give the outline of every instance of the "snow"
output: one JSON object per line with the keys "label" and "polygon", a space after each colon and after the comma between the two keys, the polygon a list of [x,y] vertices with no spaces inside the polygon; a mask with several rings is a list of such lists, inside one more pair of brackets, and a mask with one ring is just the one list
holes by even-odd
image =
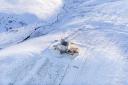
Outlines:
{"label": "snow", "polygon": [[62,5],[62,0],[50,0],[52,1],[46,0],[32,0],[30,1],[26,0],[28,1],[24,0],[0,0],[1,1],[0,8],[2,12],[10,13],[11,12],[17,14],[21,14],[28,13],[33,14],[40,18],[44,19],[48,18],[55,13],[55,11],[59,10],[58,7],[59,9]]}
{"label": "snow", "polygon": [[[128,61],[128,41],[127,16],[127,0],[65,0],[12,0],[0,0],[0,18],[1,16],[0,24],[1,22],[0,31],[0,85],[128,85],[128,67],[127,69]],[[61,55],[53,49],[53,45],[57,43],[62,37],[76,44],[79,49],[79,55],[74,57],[70,55],[66,54]],[[5,28],[9,28],[11,27],[13,28],[8,30]],[[22,25],[18,22],[22,21]],[[16,22],[10,22],[14,20]]]}

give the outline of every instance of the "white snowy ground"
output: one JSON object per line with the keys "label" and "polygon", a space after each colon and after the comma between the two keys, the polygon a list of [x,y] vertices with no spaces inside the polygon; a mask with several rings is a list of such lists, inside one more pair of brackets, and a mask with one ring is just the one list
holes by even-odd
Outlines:
{"label": "white snowy ground", "polygon": [[[0,0],[0,17],[5,17],[0,20],[1,25],[0,28],[0,85],[128,85],[128,39],[128,4],[128,0],[26,0]],[[52,45],[56,44],[56,40],[60,40],[62,38],[66,38],[71,41],[77,44],[80,50],[79,56],[73,57],[65,54],[61,55],[52,49]],[[7,30],[5,29],[11,27],[11,29]],[[9,18],[13,16],[15,18]]]}

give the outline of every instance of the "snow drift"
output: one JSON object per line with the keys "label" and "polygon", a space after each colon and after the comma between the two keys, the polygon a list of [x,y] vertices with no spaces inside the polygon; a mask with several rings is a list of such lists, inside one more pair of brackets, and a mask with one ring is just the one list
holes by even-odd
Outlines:
{"label": "snow drift", "polygon": [[9,13],[22,14],[27,13],[34,14],[38,17],[42,19],[46,19],[52,16],[53,15],[57,14],[57,11],[61,8],[63,4],[62,0],[0,0],[0,13],[1,11],[4,12]]}
{"label": "snow drift", "polygon": [[[22,26],[21,28],[14,29],[7,32],[0,33],[0,48],[1,46],[0,53],[0,85],[128,85],[128,67],[127,69],[128,63],[128,39],[127,22],[128,24],[127,17],[127,0],[66,0],[63,1],[59,0],[31,0],[27,1],[23,0],[1,0],[1,5],[2,3],[1,10],[2,12],[20,14],[25,13],[29,13],[38,16],[38,18],[46,20],[49,22],[54,21],[51,23],[47,23],[35,21],[35,24],[32,23],[26,26]],[[52,46],[56,44],[58,40],[62,40],[60,39],[64,38],[74,43],[78,46],[79,50],[79,55],[73,58],[72,59],[70,55],[57,53]],[[55,21],[49,17],[56,17]],[[18,13],[17,10],[21,10]],[[32,34],[35,37],[31,37]],[[35,29],[38,28],[38,30]]]}

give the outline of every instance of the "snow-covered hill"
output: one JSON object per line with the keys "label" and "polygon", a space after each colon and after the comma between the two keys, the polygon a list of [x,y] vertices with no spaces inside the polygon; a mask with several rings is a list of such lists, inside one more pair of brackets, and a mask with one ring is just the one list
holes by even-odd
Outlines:
{"label": "snow-covered hill", "polygon": [[[128,31],[127,27],[128,19],[127,10],[128,0],[0,0],[0,62],[0,85],[127,85],[128,83],[128,55]],[[65,38],[70,41],[76,44],[79,49],[79,55],[74,57],[70,55],[66,54],[60,54],[53,49],[53,45],[57,43],[61,38]]]}

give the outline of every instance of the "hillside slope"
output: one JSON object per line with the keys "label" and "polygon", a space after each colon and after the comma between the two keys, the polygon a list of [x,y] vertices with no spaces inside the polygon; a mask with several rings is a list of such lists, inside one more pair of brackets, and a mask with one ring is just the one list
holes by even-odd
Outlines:
{"label": "hillside slope", "polygon": [[[51,11],[50,18],[45,19],[38,15],[29,11],[27,11],[33,14],[33,15],[39,17],[32,21],[24,17],[24,20],[28,20],[29,25],[22,26],[16,25],[13,30],[7,31],[3,29],[0,34],[0,77],[0,85],[128,85],[128,67],[127,69],[128,62],[128,41],[127,16],[128,18],[127,11],[127,0],[78,0],[56,0],[52,6],[59,4],[54,8],[58,11]],[[74,57],[70,55],[66,54],[61,54],[53,49],[53,45],[57,42],[63,38],[65,38],[70,41],[74,43],[78,46],[79,50],[79,55]],[[26,2],[29,4],[33,2],[34,4],[34,0]],[[51,7],[49,0],[45,2]],[[36,4],[41,0],[35,0]],[[9,0],[0,0],[5,2]],[[47,6],[43,5],[42,7],[46,7],[47,11]],[[21,1],[17,2],[13,1],[17,4]],[[21,7],[25,1],[23,0]],[[61,7],[59,2],[62,2]],[[41,12],[42,14],[45,12]]]}

